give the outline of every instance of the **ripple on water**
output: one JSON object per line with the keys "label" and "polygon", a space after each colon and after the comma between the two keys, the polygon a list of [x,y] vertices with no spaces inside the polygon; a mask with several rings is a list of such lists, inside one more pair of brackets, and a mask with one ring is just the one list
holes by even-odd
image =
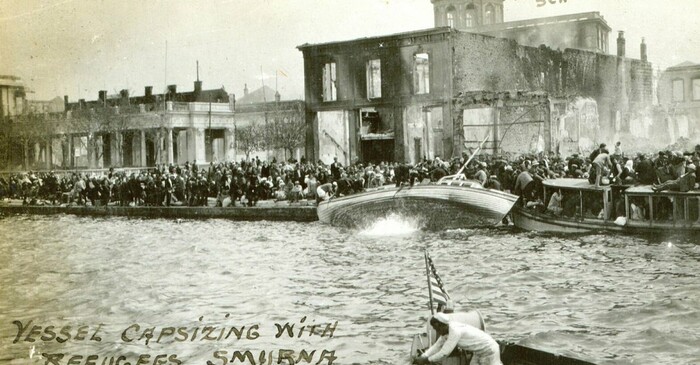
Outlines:
{"label": "ripple on water", "polygon": [[[278,349],[285,346],[336,349],[339,364],[405,364],[412,335],[422,329],[429,314],[423,251],[427,246],[446,286],[459,308],[479,308],[486,319],[487,329],[498,338],[604,364],[655,363],[659,364],[694,363],[699,359],[700,287],[697,277],[700,267],[700,248],[689,238],[602,235],[576,236],[549,236],[503,229],[478,229],[425,232],[414,222],[393,216],[360,230],[338,229],[315,223],[237,222],[222,220],[147,220],[123,218],[85,218],[66,216],[16,216],[0,219],[0,359],[26,359],[31,349],[28,343],[11,344],[15,334],[13,320],[32,320],[55,324],[105,324],[105,342],[74,345],[41,344],[36,350],[72,350],[110,355],[170,351],[192,363],[206,361],[215,349],[247,346],[257,351]],[[260,326],[261,338],[210,344],[194,342],[145,346],[142,342],[126,344],[119,340],[122,330],[135,322],[144,326]],[[334,338],[305,337],[293,340],[274,337],[274,323],[299,322],[305,316],[307,323],[339,322]]]}

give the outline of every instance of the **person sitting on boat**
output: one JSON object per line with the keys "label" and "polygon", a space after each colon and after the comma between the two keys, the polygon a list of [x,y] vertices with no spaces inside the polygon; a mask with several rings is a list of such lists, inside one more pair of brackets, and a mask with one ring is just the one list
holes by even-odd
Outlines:
{"label": "person sitting on boat", "polygon": [[486,365],[502,365],[500,358],[500,348],[497,342],[488,334],[476,327],[453,320],[446,313],[437,313],[431,318],[430,323],[439,337],[437,341],[421,355],[415,358],[413,364],[428,364],[441,361],[452,353],[455,347],[473,353],[471,364]]}
{"label": "person sitting on boat", "polygon": [[685,166],[686,173],[682,176],[674,180],[670,180],[660,184],[651,186],[654,192],[658,192],[668,190],[674,191],[685,192],[692,190],[695,186],[696,174],[696,167],[693,163],[689,165]]}
{"label": "person sitting on boat", "polygon": [[628,159],[624,164],[618,178],[618,183],[626,185],[630,185],[635,183],[635,179],[634,162],[632,159]]}
{"label": "person sitting on boat", "polygon": [[557,190],[551,195],[548,206],[547,207],[547,211],[554,214],[554,215],[560,216],[563,210],[562,205],[563,196],[562,198],[562,195],[561,190]]}
{"label": "person sitting on boat", "polygon": [[568,159],[567,164],[567,175],[570,177],[575,177],[574,175],[575,171],[579,169],[583,164],[583,161],[576,152]]}
{"label": "person sitting on boat", "polygon": [[334,196],[335,192],[337,188],[337,184],[338,183],[335,182],[331,183],[326,183],[319,186],[316,191],[317,193],[317,203],[320,203],[322,201],[327,201]]}

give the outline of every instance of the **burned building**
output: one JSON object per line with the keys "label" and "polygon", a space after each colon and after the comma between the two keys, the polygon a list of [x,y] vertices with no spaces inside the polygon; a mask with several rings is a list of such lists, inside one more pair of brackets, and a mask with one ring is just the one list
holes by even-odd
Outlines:
{"label": "burned building", "polygon": [[[464,93],[514,91],[543,92],[552,98],[573,100],[587,98],[594,102],[598,126],[589,136],[569,136],[566,143],[581,149],[629,129],[630,112],[652,102],[652,70],[650,62],[574,48],[555,50],[545,46],[535,47],[520,45],[514,40],[460,31],[450,26],[432,29],[339,42],[298,46],[304,57],[305,89],[309,135],[307,142],[307,155],[328,162],[337,156],[342,162],[390,160],[416,162],[424,158],[459,156],[465,149],[478,143],[484,136],[474,132],[478,127],[513,124],[518,115],[498,117],[498,109],[490,107],[476,114],[470,109],[467,114],[455,105]],[[486,142],[487,151],[495,152],[523,152],[530,144],[519,139],[531,140],[533,136],[520,133],[508,135],[516,138],[506,142],[496,134]],[[541,126],[547,118],[533,117],[531,128],[542,135],[557,128],[551,125]],[[550,150],[560,143],[549,136],[542,137],[546,148]]]}
{"label": "burned building", "polygon": [[689,62],[683,62],[681,64],[668,68],[662,72],[659,81],[658,89],[659,105],[663,112],[667,128],[669,132],[669,141],[674,142],[678,137],[695,138],[700,137],[700,64]]}
{"label": "burned building", "polygon": [[[355,161],[400,160],[415,162],[423,158],[455,156],[481,138],[476,131],[483,132],[481,127],[513,122],[517,115],[502,115],[497,103],[478,113],[471,106],[466,113],[455,106],[462,96],[476,91],[516,96],[523,93],[542,92],[554,101],[547,118],[534,116],[530,128],[548,120],[552,125],[536,127],[537,143],[548,150],[556,146],[579,150],[601,141],[619,139],[644,124],[647,116],[642,114],[653,102],[653,72],[646,56],[646,44],[641,44],[640,59],[627,58],[624,32],[618,34],[616,55],[608,55],[610,26],[598,12],[592,12],[509,22],[504,22],[503,0],[432,0],[436,28],[350,41],[298,46],[304,55],[306,101],[309,130],[307,153],[328,162],[336,156],[347,163]],[[494,152],[521,150],[532,144],[524,141],[509,143],[496,133],[487,145]],[[556,133],[563,128],[562,119],[570,120],[575,113],[585,126],[576,133]],[[524,125],[513,129],[523,132]],[[543,138],[545,130],[553,132]],[[586,110],[573,111],[577,106]],[[568,108],[563,101],[570,100]]]}

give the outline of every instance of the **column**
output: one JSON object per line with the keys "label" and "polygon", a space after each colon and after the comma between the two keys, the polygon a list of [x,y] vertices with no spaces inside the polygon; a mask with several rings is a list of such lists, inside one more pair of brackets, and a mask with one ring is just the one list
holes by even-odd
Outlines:
{"label": "column", "polygon": [[92,138],[95,138],[95,143],[94,141],[95,149],[94,157],[95,163],[95,168],[104,168],[104,155],[103,157],[104,147],[102,137],[101,135],[97,135]]}
{"label": "column", "polygon": [[165,141],[166,145],[167,157],[167,161],[166,161],[169,165],[174,163],[173,146],[173,131],[171,128],[167,128],[166,131]]}
{"label": "column", "polygon": [[46,166],[44,167],[48,170],[51,170],[53,166],[53,158],[52,143],[52,139],[51,137],[47,137],[45,153],[45,160]]}
{"label": "column", "polygon": [[[197,160],[197,137],[196,139],[197,129],[195,128],[188,128],[186,133],[187,135],[186,139],[187,141],[187,153],[186,151],[187,158],[190,162],[194,163],[195,160]],[[198,160],[199,163],[203,162],[202,160]]]}
{"label": "column", "polygon": [[67,144],[67,164],[68,168],[72,168],[71,169],[75,167],[74,154],[74,144],[73,137],[70,133],[67,136],[68,141]]}
{"label": "column", "polygon": [[147,166],[146,153],[146,141],[145,130],[141,128],[140,133],[140,165],[141,167],[145,167]]}
{"label": "column", "polygon": [[206,161],[205,144],[205,132],[204,128],[197,128],[195,136],[196,140],[195,145],[196,149],[195,150],[195,157],[197,161],[201,163]]}
{"label": "column", "polygon": [[123,150],[122,152],[123,144],[123,140],[121,132],[117,131],[110,135],[110,142],[112,147],[110,153],[110,159],[113,166],[123,166]]}
{"label": "column", "polygon": [[236,156],[235,155],[235,129],[229,128],[224,130],[224,152],[226,161],[235,161]]}

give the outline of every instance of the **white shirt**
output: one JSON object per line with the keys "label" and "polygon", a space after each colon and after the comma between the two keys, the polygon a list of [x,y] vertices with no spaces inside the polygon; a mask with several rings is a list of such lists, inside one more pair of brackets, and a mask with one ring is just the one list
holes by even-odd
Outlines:
{"label": "white shirt", "polygon": [[[440,337],[422,356],[428,357],[429,361],[434,362],[440,361],[451,354],[456,347],[472,352],[478,364],[485,363],[500,364],[499,345],[492,337],[481,330],[470,325],[452,321],[450,321],[448,334]],[[480,358],[492,360],[487,362],[481,362]]]}

